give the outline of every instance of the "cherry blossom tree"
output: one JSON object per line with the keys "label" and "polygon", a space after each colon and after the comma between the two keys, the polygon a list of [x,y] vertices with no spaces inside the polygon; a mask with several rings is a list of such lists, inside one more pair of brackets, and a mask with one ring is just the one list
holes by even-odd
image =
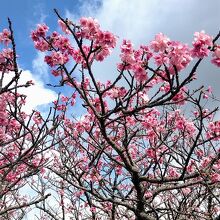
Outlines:
{"label": "cherry blossom tree", "polygon": [[[44,152],[52,146],[54,141],[52,133],[57,126],[56,117],[51,117],[52,110],[49,110],[48,116],[44,120],[39,111],[34,110],[31,114],[25,113],[22,109],[26,102],[26,97],[22,94],[19,93],[20,88],[28,87],[32,85],[33,81],[29,81],[25,84],[21,84],[19,79],[22,77],[22,70],[18,69],[16,47],[10,19],[9,22],[9,29],[4,29],[0,34],[1,51],[0,54],[0,219],[4,220],[13,219],[23,219],[30,206],[39,203],[48,197],[49,194],[42,195],[38,194],[34,194],[30,195],[29,185],[36,181],[38,175],[44,173],[44,167],[47,162]],[[51,126],[51,122],[53,122],[53,127]],[[25,189],[28,193],[24,193]]]}
{"label": "cherry blossom tree", "polygon": [[[5,114],[0,127],[9,133],[9,140],[4,140],[3,148],[9,152],[12,143],[19,149],[13,150],[14,156],[6,156],[2,152],[3,161],[2,187],[12,171],[14,175],[12,183],[23,182],[27,183],[29,177],[38,174],[31,187],[40,198],[34,202],[39,212],[38,219],[94,219],[124,219],[147,220],[220,219],[220,149],[219,145],[220,135],[220,121],[218,117],[218,108],[209,109],[208,100],[214,99],[211,88],[202,86],[195,89],[194,82],[199,76],[199,66],[208,56],[216,67],[220,67],[220,47],[217,43],[220,33],[213,37],[203,31],[195,33],[192,46],[170,39],[160,32],[149,44],[135,48],[131,41],[124,39],[120,47],[120,56],[115,66],[114,79],[100,82],[95,74],[94,63],[103,62],[116,46],[117,37],[111,32],[102,30],[97,20],[83,17],[77,22],[62,18],[55,9],[61,29],[60,33],[50,30],[46,24],[38,24],[36,30],[32,31],[31,36],[36,49],[45,53],[45,62],[50,66],[52,75],[58,79],[58,83],[50,86],[68,88],[72,95],[61,94],[53,104],[54,113],[50,123],[49,116],[46,120],[36,111],[25,120],[18,103],[21,97],[16,94],[20,74],[17,67],[12,30],[2,32],[0,40],[12,44],[12,54],[7,64],[7,56],[3,55],[2,74],[12,71],[19,76],[14,78],[15,86],[10,89],[13,83],[2,90],[1,100]],[[16,131],[4,128],[10,124],[3,121],[8,117],[14,119],[19,127]],[[76,102],[82,105],[82,113],[79,117]],[[25,164],[21,175],[16,173],[22,164]],[[51,158],[47,160],[45,154],[47,148]],[[5,67],[12,63],[13,68]],[[34,159],[37,158],[37,164],[33,164]],[[9,188],[8,192],[15,192]]]}

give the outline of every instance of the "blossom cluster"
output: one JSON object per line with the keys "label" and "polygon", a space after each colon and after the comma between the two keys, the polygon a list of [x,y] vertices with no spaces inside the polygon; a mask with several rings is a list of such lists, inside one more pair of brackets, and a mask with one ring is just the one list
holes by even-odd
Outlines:
{"label": "blossom cluster", "polygon": [[213,57],[213,59],[211,61],[212,63],[219,67],[220,67],[220,45],[217,45],[214,50]]}
{"label": "blossom cluster", "polygon": [[0,31],[0,43],[2,43],[6,46],[8,46],[8,45],[11,41],[10,36],[11,38],[11,34],[9,30],[8,29],[4,29],[1,33]]}
{"label": "blossom cluster", "polygon": [[138,50],[134,50],[133,45],[130,40],[123,40],[121,47],[121,52],[120,56],[122,63],[119,63],[118,65],[118,69],[121,70],[129,70],[133,71],[135,79],[139,82],[143,82],[147,80],[148,78],[147,72],[145,68],[146,63],[149,61],[152,56],[152,52],[150,50],[148,46],[146,46],[142,45]]}
{"label": "blossom cluster", "polygon": [[[94,60],[103,61],[111,53],[111,49],[116,46],[116,38],[113,34],[108,31],[102,31],[96,20],[91,18],[81,18],[79,22],[79,27],[71,22],[67,22],[67,24],[60,20],[58,22],[64,34],[68,34],[73,33],[76,39],[78,39],[78,45],[83,39],[88,43],[83,45],[81,49],[72,47],[69,37],[55,32],[47,36],[47,33],[49,29],[45,24],[39,24],[36,30],[32,31],[31,36],[35,44],[35,48],[43,52],[48,52],[48,55],[45,56],[45,61],[49,66],[53,67],[57,67],[65,64],[72,59],[77,63],[81,64],[86,68],[88,64],[85,62],[85,58],[88,58],[91,64]],[[53,75],[58,76],[62,72],[52,69]]]}
{"label": "blossom cluster", "polygon": [[11,41],[10,36],[11,35],[9,30],[8,29],[4,29],[1,33],[0,31],[0,44],[3,44],[3,48],[1,52],[0,50],[0,71],[4,71],[4,73],[6,73],[12,70],[13,70],[14,66],[13,65],[14,60],[13,59],[14,57],[13,50],[10,48],[8,46]]}
{"label": "blossom cluster", "polygon": [[209,129],[207,133],[207,137],[210,138],[214,138],[216,140],[220,140],[220,121],[212,121],[214,122],[210,122],[209,125],[208,129]]}
{"label": "blossom cluster", "polygon": [[193,43],[192,55],[195,57],[202,58],[209,55],[210,49],[213,45],[213,41],[212,37],[204,33],[206,32],[202,31],[200,32],[195,32],[194,37],[195,37]]}
{"label": "blossom cluster", "polygon": [[[185,69],[194,58],[203,58],[208,55],[213,46],[213,38],[205,33],[204,31],[194,33],[196,34],[191,48],[186,44],[177,41],[173,41],[169,39],[165,34],[160,33],[156,35],[154,40],[150,42],[150,46],[141,46],[140,49],[136,50],[133,48],[133,44],[128,40],[123,40],[121,47],[121,52],[120,56],[122,63],[118,64],[118,69],[120,70],[124,69],[128,70],[132,70],[137,81],[146,81],[148,77],[147,76],[147,69],[146,65],[149,61],[152,56],[157,67],[166,66],[169,73],[174,75],[181,71]],[[219,47],[218,45],[214,47],[212,63],[219,66]]]}

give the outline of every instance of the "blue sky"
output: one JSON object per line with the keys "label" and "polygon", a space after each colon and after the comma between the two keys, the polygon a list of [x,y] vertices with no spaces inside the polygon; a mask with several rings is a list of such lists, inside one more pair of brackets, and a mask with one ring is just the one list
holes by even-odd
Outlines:
{"label": "blue sky", "polygon": [[[32,87],[21,91],[27,95],[28,95],[28,103],[31,103],[27,107],[27,112],[39,105],[44,105],[56,99],[58,91],[44,84],[53,83],[54,79],[49,73],[49,69],[43,61],[44,57],[41,53],[37,52],[30,37],[30,32],[35,28],[36,24],[44,22],[49,26],[51,30],[58,30],[57,22],[57,18],[54,12],[54,7],[59,11],[61,15],[65,17],[67,10],[76,17],[80,17],[81,11],[81,7],[85,1],[79,0],[66,0],[62,1],[58,0],[10,0],[6,1],[2,1],[0,9],[0,29],[7,28],[8,25],[7,20],[8,16],[11,19],[13,27],[17,50],[19,56],[18,61],[19,65],[23,70],[22,83],[30,79],[34,80],[36,85]],[[91,4],[97,9],[100,5],[100,1],[91,1],[87,0],[86,3]],[[47,106],[41,106],[41,110],[45,108],[46,111]],[[56,93],[51,91],[53,89]]]}
{"label": "blue sky", "polygon": [[[26,77],[34,77],[38,85],[38,91],[35,86],[33,90],[29,91],[32,100],[35,100],[36,104],[45,104],[51,101],[56,96],[51,87],[47,87],[45,83],[52,83],[54,79],[51,75],[47,66],[43,61],[44,56],[35,50],[32,42],[30,38],[30,31],[35,28],[35,25],[43,21],[49,26],[52,31],[58,29],[56,16],[53,11],[54,8],[58,9],[62,16],[70,18],[75,21],[81,16],[91,16],[98,19],[103,29],[111,31],[119,36],[119,42],[124,38],[129,39],[137,46],[140,44],[146,44],[153,39],[156,33],[162,32],[172,39],[182,41],[189,44],[193,41],[193,32],[204,30],[208,33],[214,36],[220,29],[220,0],[207,1],[195,0],[185,0],[183,1],[175,0],[81,0],[9,0],[1,2],[0,13],[0,27],[1,29],[7,26],[7,16],[12,19],[17,45],[17,51],[20,56],[19,61],[19,66],[27,72]],[[119,49],[116,49],[111,56],[103,63],[97,63],[94,67],[94,72],[96,77],[101,80],[112,79],[117,74],[116,67],[118,60]],[[208,63],[204,63],[200,69],[200,74],[199,83],[204,84],[209,84],[214,88],[214,92],[220,97],[220,93],[219,86],[220,82],[219,78],[220,70]],[[37,93],[41,95],[41,99],[31,96]],[[30,108],[35,106],[34,102]],[[44,96],[44,101],[41,100]]]}
{"label": "blue sky", "polygon": [[[57,19],[55,14],[53,10],[54,8],[58,9],[61,14],[65,16],[66,9],[77,16],[80,16],[80,7],[83,1],[77,0],[63,0],[65,1],[57,0],[18,0],[20,1],[12,0],[7,1],[2,1],[0,9],[0,27],[2,28],[7,26],[7,19],[8,17],[12,20],[17,44],[17,49],[19,54],[21,58],[19,61],[20,65],[24,68],[32,69],[31,65],[32,61],[36,55],[36,51],[33,46],[33,44],[29,37],[30,31],[34,28],[37,23],[44,22],[48,24],[52,30],[57,28]],[[88,3],[92,1],[87,1]],[[97,4],[96,1],[93,1]]]}

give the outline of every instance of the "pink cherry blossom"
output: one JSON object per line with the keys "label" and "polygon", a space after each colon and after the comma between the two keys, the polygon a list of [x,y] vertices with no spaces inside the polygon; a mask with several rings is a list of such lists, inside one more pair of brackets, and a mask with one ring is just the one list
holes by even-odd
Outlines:
{"label": "pink cherry blossom", "polygon": [[161,33],[160,33],[155,36],[155,40],[151,41],[150,46],[154,51],[155,52],[160,52],[158,51],[164,52],[167,48],[170,42],[170,39],[168,37]]}
{"label": "pink cherry blossom", "polygon": [[67,34],[70,34],[70,31],[66,25],[62,20],[58,20],[58,24],[59,24],[63,32]]}
{"label": "pink cherry blossom", "polygon": [[8,45],[11,41],[10,36],[11,34],[9,30],[7,29],[3,29],[2,33],[1,31],[0,34],[0,43],[2,43],[7,46],[8,46]]}
{"label": "pink cherry blossom", "polygon": [[192,56],[200,58],[202,58],[206,56],[208,56],[209,52],[209,46],[210,48],[213,44],[212,41],[212,37],[204,33],[206,32],[202,31],[200,32],[195,32],[194,36],[193,47],[192,52]]}
{"label": "pink cherry blossom", "polygon": [[219,67],[220,67],[220,45],[217,45],[215,48],[213,55],[213,59],[211,61],[212,63]]}

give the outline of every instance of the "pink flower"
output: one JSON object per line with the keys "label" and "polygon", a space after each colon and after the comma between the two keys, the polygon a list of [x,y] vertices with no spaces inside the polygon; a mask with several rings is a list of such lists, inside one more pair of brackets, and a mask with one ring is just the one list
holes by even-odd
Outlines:
{"label": "pink flower", "polygon": [[2,53],[3,57],[8,59],[12,60],[14,56],[13,51],[11,48],[6,48],[2,50]]}
{"label": "pink flower", "polygon": [[191,189],[187,187],[188,188],[183,188],[182,191],[184,195],[188,195],[191,191]]}
{"label": "pink flower", "polygon": [[211,64],[212,63],[218,67],[220,67],[220,58],[214,58],[211,60]]}
{"label": "pink flower", "polygon": [[146,192],[145,193],[145,197],[148,198],[152,197],[153,193],[152,195],[152,192],[148,191]]}
{"label": "pink flower", "polygon": [[220,45],[219,45],[215,48],[214,55],[215,57],[220,58]]}
{"label": "pink flower", "polygon": [[67,54],[66,53],[64,54],[60,53],[62,52],[57,52],[53,51],[51,54],[51,56],[45,56],[45,62],[52,67],[56,65],[62,65],[68,62],[69,59]]}
{"label": "pink flower", "polygon": [[172,74],[175,74],[175,69],[174,71],[173,66],[176,66],[178,72],[179,71],[185,69],[188,64],[192,61],[191,53],[189,48],[188,45],[184,44],[181,43],[176,41],[172,41],[169,46],[168,56],[170,60],[169,62],[170,66],[169,69],[170,69]]}
{"label": "pink flower", "polygon": [[90,209],[91,212],[96,212],[96,207],[92,206]]}
{"label": "pink flower", "polygon": [[199,158],[200,156],[200,158],[204,156],[204,151],[201,149],[199,149],[195,151],[195,153]]}
{"label": "pink flower", "polygon": [[58,48],[60,51],[64,53],[64,52],[68,52],[72,50],[73,48],[70,43],[70,42],[68,38],[61,35],[57,35],[55,38],[54,36],[52,42],[54,47]]}
{"label": "pink flower", "polygon": [[135,78],[138,82],[142,82],[146,80],[147,80],[147,73],[143,67],[137,64],[135,65],[133,65],[132,68],[134,72],[134,76]]}
{"label": "pink flower", "polygon": [[164,64],[169,64],[169,59],[167,55],[168,54],[160,53],[153,56],[153,57],[155,61],[155,64],[158,66],[160,66]]}
{"label": "pink flower", "polygon": [[207,133],[208,138],[213,138],[215,140],[219,140],[220,138],[220,121],[216,121],[214,122],[210,122],[209,125],[209,131]]}
{"label": "pink flower", "polygon": [[8,45],[11,41],[10,37],[11,35],[10,31],[7,29],[3,29],[2,33],[0,33],[0,43],[2,43],[6,45],[7,47]]}
{"label": "pink flower", "polygon": [[124,39],[121,46],[120,45],[121,51],[121,52],[125,54],[129,54],[133,52],[133,45],[130,40],[126,40]]}
{"label": "pink flower", "polygon": [[175,102],[176,102],[176,104],[180,105],[184,105],[187,97],[186,94],[187,88],[186,87],[182,87],[178,93],[171,99]]}
{"label": "pink flower", "polygon": [[62,71],[56,70],[52,70],[51,73],[56,77],[60,75],[61,75]]}
{"label": "pink flower", "polygon": [[168,37],[161,33],[160,33],[155,36],[155,40],[151,41],[150,45],[151,49],[155,50],[153,51],[156,52],[160,52],[158,51],[164,52],[168,46],[170,42],[170,39]]}
{"label": "pink flower", "polygon": [[0,143],[6,140],[6,136],[5,129],[1,127],[0,128]]}
{"label": "pink flower", "polygon": [[201,167],[202,169],[207,167],[211,160],[211,158],[209,157],[204,157],[201,162]]}
{"label": "pink flower", "polygon": [[122,167],[118,165],[119,166],[115,167],[115,173],[118,175],[122,175],[123,171],[122,172]]}
{"label": "pink flower", "polygon": [[32,30],[31,37],[33,41],[38,41],[40,37],[46,37],[46,33],[48,32],[49,28],[46,24],[38,24],[37,27],[37,29],[33,31]]}
{"label": "pink flower", "polygon": [[35,48],[43,52],[49,50],[50,47],[48,43],[44,40],[41,40],[34,42]]}
{"label": "pink flower", "polygon": [[112,88],[109,92],[109,94],[108,94],[111,99],[114,99],[119,97],[119,92],[117,88]]}
{"label": "pink flower", "polygon": [[192,44],[193,44],[192,55],[194,57],[202,58],[206,56],[208,56],[210,50],[208,49],[213,45],[212,41],[212,37],[204,33],[206,32],[202,31],[200,32],[195,32],[194,36],[194,40]]}
{"label": "pink flower", "polygon": [[216,173],[215,173],[211,175],[211,181],[214,182],[220,182],[220,174]]}
{"label": "pink flower", "polygon": [[58,23],[64,33],[69,34],[71,33],[67,26],[66,25],[62,20],[58,20]]}
{"label": "pink flower", "polygon": [[80,30],[77,34],[78,37],[82,37],[90,40],[94,39],[94,38],[98,32],[99,31],[99,27],[100,27],[97,20],[90,17],[89,18],[83,17],[82,17],[79,22],[80,22],[81,29],[81,33]]}
{"label": "pink flower", "polygon": [[146,156],[152,159],[156,159],[156,151],[154,149],[150,148],[149,147],[146,151]]}
{"label": "pink flower", "polygon": [[2,126],[6,126],[8,123],[8,117],[7,119],[8,115],[7,112],[3,111],[5,112],[0,111],[0,125]]}
{"label": "pink flower", "polygon": [[171,167],[171,168],[168,169],[168,173],[169,177],[178,177],[179,175],[179,174],[176,169]]}
{"label": "pink flower", "polygon": [[215,49],[214,53],[213,54],[213,59],[211,61],[213,64],[219,67],[220,67],[220,45],[218,45]]}

